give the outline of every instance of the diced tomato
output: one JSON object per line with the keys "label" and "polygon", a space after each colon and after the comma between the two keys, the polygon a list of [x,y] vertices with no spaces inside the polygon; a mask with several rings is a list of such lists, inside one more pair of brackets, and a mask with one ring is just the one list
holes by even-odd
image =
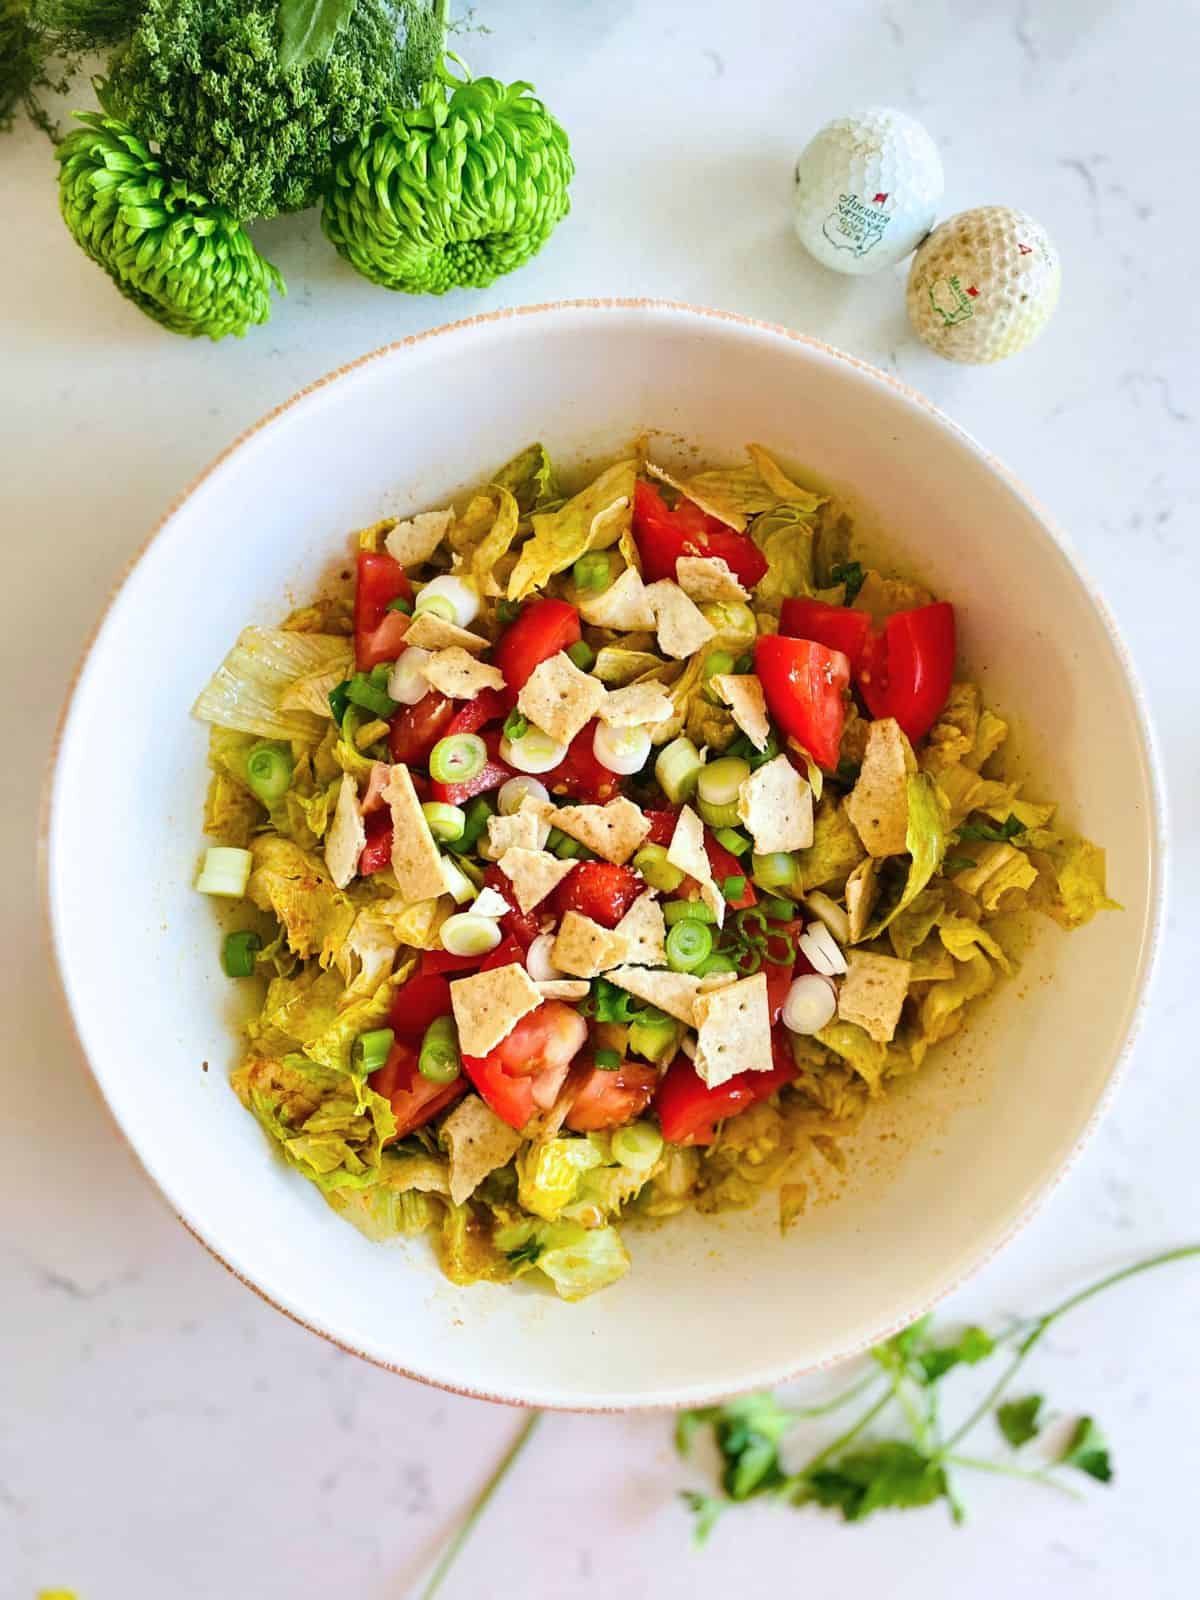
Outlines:
{"label": "diced tomato", "polygon": [[709,1089],[685,1054],[678,1055],[659,1085],[653,1102],[664,1137],[670,1143],[698,1146],[712,1143],[719,1123],[769,1096],[794,1078],[796,1073],[787,1043],[776,1044],[773,1052],[776,1065],[768,1072],[749,1071],[737,1075],[715,1089]]}
{"label": "diced tomato", "polygon": [[657,1069],[644,1063],[626,1060],[615,1070],[591,1069],[581,1081],[565,1124],[571,1131],[588,1132],[621,1126],[639,1116],[650,1102],[658,1082]]}
{"label": "diced tomato", "polygon": [[507,702],[510,706],[538,664],[581,640],[580,615],[575,607],[560,599],[542,598],[528,604],[506,630],[497,643],[493,652],[493,663],[503,673],[508,691]]}
{"label": "diced tomato", "polygon": [[832,771],[837,766],[846,710],[846,695],[850,681],[850,662],[843,653],[812,641],[771,635],[758,638],[755,650],[755,665],[771,716],[785,732],[805,747],[821,767]]}
{"label": "diced tomato", "polygon": [[586,803],[605,803],[620,793],[620,777],[597,760],[593,748],[593,740],[597,724],[594,719],[586,725],[571,743],[562,762],[544,775],[542,780],[552,793]]}
{"label": "diced tomato", "polygon": [[389,1100],[397,1125],[396,1138],[402,1137],[427,1122],[462,1096],[470,1085],[462,1074],[449,1084],[437,1083],[423,1077],[418,1070],[419,1050],[411,1040],[397,1039],[393,1045],[385,1065],[372,1074],[368,1081],[374,1090]]}
{"label": "diced tomato", "polygon": [[388,763],[378,761],[373,763],[366,791],[360,803],[361,814],[365,817],[387,808],[381,794],[387,784],[390,770]]}
{"label": "diced tomato", "polygon": [[633,532],[642,560],[645,578],[649,581],[676,578],[676,563],[680,555],[712,556],[724,559],[744,587],[751,589],[766,573],[768,562],[750,538],[731,529],[716,518],[708,515],[692,502],[682,498],[674,510],[668,509],[658,489],[648,482],[638,481],[635,491]]}
{"label": "diced tomato", "polygon": [[499,752],[501,733],[500,729],[490,729],[481,734],[488,751],[488,757],[483,767],[472,778],[459,782],[451,783],[431,782],[431,795],[434,800],[461,806],[474,797],[495,790],[514,775],[513,769],[500,759]]}
{"label": "diced tomato", "polygon": [[[762,969],[767,979],[767,995],[771,1026],[778,1022],[793,978],[798,972],[811,970],[803,957],[798,955],[794,961],[775,961],[764,959]],[[805,923],[799,919],[785,922],[771,922],[768,926],[768,935],[765,956],[786,954],[785,939],[794,947]]]}
{"label": "diced tomato", "polygon": [[421,1039],[429,1025],[438,1018],[452,1014],[449,983],[444,975],[418,972],[397,991],[392,1001],[388,1023],[397,1037]]}
{"label": "diced tomato", "polygon": [[579,863],[557,886],[553,893],[550,907],[559,919],[569,910],[573,910],[612,930],[646,888],[641,876],[631,868],[602,861],[585,861]]}
{"label": "diced tomato", "polygon": [[508,701],[502,691],[484,687],[473,700],[465,703],[457,710],[446,731],[447,735],[451,735],[477,732],[490,721],[502,719],[508,710]]}
{"label": "diced tomato", "polygon": [[642,813],[650,825],[650,830],[644,843],[666,847],[670,844],[678,819],[680,807],[674,807],[663,810],[647,810]]}
{"label": "diced tomato", "polygon": [[845,655],[850,662],[852,672],[857,673],[870,636],[871,624],[867,613],[844,606],[835,606],[812,598],[789,598],[782,601],[779,631],[781,635],[813,641]]}
{"label": "diced tomato", "polygon": [[520,1020],[504,1040],[485,1057],[463,1056],[464,1069],[485,1101],[497,1115],[517,1129],[524,1128],[538,1105],[545,1109],[552,1105],[572,1062],[586,1041],[587,1029],[583,1018],[565,1002],[549,1000]]}
{"label": "diced tomato", "polygon": [[516,941],[523,953],[538,935],[540,928],[538,917],[535,912],[523,912],[520,908],[511,882],[498,866],[490,865],[484,871],[484,884],[500,893],[509,905],[509,912],[500,918],[501,929],[507,936]]}
{"label": "diced tomato", "polygon": [[728,908],[734,911],[744,909],[755,904],[757,897],[749,876],[748,861],[741,861],[717,841],[710,831],[705,829],[704,842],[712,876],[719,888],[723,888],[726,879],[731,876],[741,876],[745,880],[742,894],[735,899],[726,901]]}
{"label": "diced tomato", "polygon": [[358,866],[358,875],[366,877],[390,865],[393,833],[390,809],[384,808],[375,811],[364,819],[366,841],[360,854]]}
{"label": "diced tomato", "polygon": [[953,606],[945,601],[892,615],[887,620],[882,634],[873,639],[862,663],[858,681],[873,718],[894,718],[913,744],[926,735],[943,708],[952,686],[956,646],[956,632]]}
{"label": "diced tomato", "polygon": [[401,612],[388,612],[387,605],[396,598],[413,599],[413,589],[400,563],[386,553],[360,551],[358,555],[354,608],[355,659],[358,669],[366,671],[378,664],[395,659],[401,649],[409,618]]}
{"label": "diced tomato", "polygon": [[429,691],[416,705],[404,707],[394,715],[390,723],[389,746],[393,762],[420,767],[426,766],[432,748],[446,734],[455,715],[454,702],[434,689]]}
{"label": "diced tomato", "polygon": [[477,970],[483,957],[479,956],[459,956],[439,949],[423,951],[420,956],[416,976],[421,977],[446,974],[457,974]]}
{"label": "diced tomato", "polygon": [[483,972],[514,964],[524,967],[527,946],[511,934],[506,934],[495,948],[484,956],[479,964],[479,970]]}

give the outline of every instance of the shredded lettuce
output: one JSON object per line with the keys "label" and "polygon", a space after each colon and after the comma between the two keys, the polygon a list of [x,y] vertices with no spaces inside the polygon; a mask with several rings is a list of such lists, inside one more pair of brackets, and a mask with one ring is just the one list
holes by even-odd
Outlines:
{"label": "shredded lettuce", "polygon": [[947,812],[936,785],[926,773],[916,773],[908,779],[908,800],[909,810],[906,839],[910,860],[906,878],[898,900],[878,912],[864,935],[871,939],[884,931],[895,917],[911,905],[939,869],[947,844]]}
{"label": "shredded lettuce", "polygon": [[547,1221],[555,1221],[566,1206],[576,1197],[581,1178],[589,1169],[601,1165],[603,1156],[587,1138],[557,1137],[538,1143],[526,1143],[516,1157],[519,1202],[525,1210]]}
{"label": "shredded lettuce", "polygon": [[768,562],[768,570],[755,589],[756,604],[777,611],[782,600],[790,596],[811,594],[814,585],[813,530],[810,516],[795,504],[785,504],[763,514],[752,523],[752,537]]}
{"label": "shredded lettuce", "polygon": [[506,590],[510,601],[523,599],[591,549],[603,549],[619,542],[631,565],[638,561],[631,536],[633,498],[636,480],[636,461],[630,460],[613,465],[555,512],[534,514],[532,536],[521,549]]}
{"label": "shredded lettuce", "polygon": [[293,630],[249,627],[242,634],[194,705],[192,714],[200,720],[261,737],[317,742],[324,731],[323,718],[307,710],[284,710],[280,703],[284,692],[299,679],[341,667],[345,677],[353,668],[353,649],[345,637]]}
{"label": "shredded lettuce", "polygon": [[813,844],[796,855],[800,882],[799,893],[830,886],[841,887],[849,874],[866,855],[857,833],[838,800],[831,794],[825,794],[816,809],[814,817]]}
{"label": "shredded lettuce", "polygon": [[234,1090],[279,1145],[286,1159],[325,1190],[341,1187],[364,1187],[376,1181],[384,1142],[393,1137],[397,1128],[388,1101],[351,1074],[313,1061],[304,1055],[292,1054],[283,1057],[249,1058],[232,1076]]}
{"label": "shredded lettuce", "polygon": [[618,1232],[611,1227],[589,1229],[573,1221],[541,1222],[530,1220],[509,1225],[496,1233],[496,1245],[528,1269],[533,1266],[550,1278],[559,1296],[566,1301],[577,1301],[616,1282],[630,1269],[630,1259]]}
{"label": "shredded lettuce", "polygon": [[1028,840],[1035,862],[1040,866],[1039,879],[1045,890],[1044,908],[1063,928],[1074,929],[1084,926],[1098,911],[1123,909],[1106,894],[1106,852],[1085,838],[1038,829],[1030,834]]}
{"label": "shredded lettuce", "polygon": [[497,472],[492,481],[495,487],[508,491],[515,499],[521,516],[524,517],[558,499],[560,492],[549,456],[541,443],[534,443],[522,451]]}
{"label": "shredded lettuce", "polygon": [[783,502],[793,504],[806,516],[813,515],[824,500],[790,480],[761,446],[747,445],[751,463],[740,467],[711,469],[685,478],[675,477],[658,468],[650,468],[653,474],[669,484],[710,515],[739,531],[745,531],[749,517],[772,510]]}
{"label": "shredded lettuce", "polygon": [[591,674],[608,687],[623,687],[666,666],[661,658],[651,652],[605,645],[598,652]]}
{"label": "shredded lettuce", "polygon": [[317,955],[322,968],[330,965],[347,936],[356,915],[352,901],[335,887],[322,861],[285,838],[270,833],[255,838],[250,846],[253,863],[246,896],[261,909],[272,912],[285,930],[289,946],[295,954],[305,959]]}
{"label": "shredded lettuce", "polygon": [[964,1007],[990,990],[995,981],[995,970],[980,949],[974,949],[965,963],[960,963],[958,973],[952,980],[932,985],[921,1001],[919,1008],[920,1036],[922,1043],[927,1047],[953,1034],[962,1024]]}

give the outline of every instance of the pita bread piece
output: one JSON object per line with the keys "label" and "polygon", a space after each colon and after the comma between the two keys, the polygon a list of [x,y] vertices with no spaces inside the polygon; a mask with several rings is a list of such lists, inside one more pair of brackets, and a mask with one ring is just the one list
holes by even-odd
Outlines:
{"label": "pita bread piece", "polygon": [[665,966],[667,961],[665,946],[666,929],[663,911],[652,891],[647,891],[636,900],[617,925],[615,932],[626,940],[629,948],[626,959],[631,965]]}
{"label": "pita bread piece", "polygon": [[628,954],[629,944],[617,931],[611,931],[576,911],[568,910],[562,920],[551,951],[551,961],[561,970],[580,978],[592,978],[623,962]]}
{"label": "pita bread piece", "polygon": [[404,567],[416,566],[428,560],[446,536],[456,517],[453,506],[440,510],[420,513],[408,520],[398,522],[387,534],[385,543],[386,551]]}
{"label": "pita bread piece", "polygon": [[737,724],[760,752],[767,747],[771,731],[764,693],[760,680],[753,674],[714,674],[710,681],[715,691],[729,708]]}
{"label": "pita bread piece", "polygon": [[506,850],[497,862],[512,884],[520,909],[527,913],[541,903],[576,865],[574,861],[563,861],[548,852],[514,847]]}
{"label": "pita bread piece", "polygon": [[670,696],[660,682],[633,683],[608,692],[598,712],[600,721],[611,727],[654,725],[669,720],[676,712]]}
{"label": "pita bread piece", "polygon": [[387,783],[383,790],[383,799],[390,806],[393,832],[392,839],[391,864],[401,896],[408,902],[435,899],[446,892],[441,857],[424,815],[407,767],[401,764],[391,766]]}
{"label": "pita bread piece", "polygon": [[343,775],[333,817],[326,836],[324,854],[325,862],[334,885],[340,890],[345,888],[357,873],[359,859],[366,840],[366,832],[359,809],[357,787],[354,779],[348,773]]}
{"label": "pita bread piece", "polygon": [[882,857],[904,853],[907,848],[908,804],[908,779],[917,769],[911,746],[895,719],[873,721],[869,727],[865,751],[858,780],[844,803],[845,811],[871,857]]}
{"label": "pita bread piece", "polygon": [[577,1001],[585,998],[590,992],[590,983],[581,979],[556,979],[537,981],[537,986],[544,999],[555,999],[567,1001]]}
{"label": "pita bread piece", "polygon": [[509,1034],[519,1021],[542,1003],[541,995],[523,967],[515,963],[454,980],[450,984],[451,1003],[461,1052],[466,1056],[480,1057],[489,1053]]}
{"label": "pita bread piece", "polygon": [[493,816],[488,819],[487,854],[496,861],[510,849],[515,848],[538,853],[542,849],[549,834],[549,825],[536,812],[521,810],[513,814]]}
{"label": "pita bread piece", "polygon": [[724,896],[712,878],[711,869],[704,843],[704,827],[699,817],[690,806],[683,805],[668,850],[668,861],[698,883],[702,901],[712,911],[717,927],[723,926],[725,907]]}
{"label": "pita bread piece", "polygon": [[651,630],[654,626],[654,618],[645,594],[645,585],[639,572],[631,567],[623,571],[606,590],[595,596],[579,595],[577,599],[578,608],[583,619],[592,626],[624,632]]}
{"label": "pita bread piece", "polygon": [[911,962],[858,950],[847,951],[848,971],[839,988],[838,1015],[841,1020],[860,1026],[876,1043],[887,1044],[894,1036],[911,980]]}
{"label": "pita bread piece", "polygon": [[680,556],[676,562],[676,577],[679,585],[690,599],[697,603],[745,602],[750,596],[733,573],[727,562],[717,557]]}
{"label": "pita bread piece", "polygon": [[455,648],[460,648],[472,654],[478,654],[488,649],[490,645],[489,640],[456,625],[426,609],[415,614],[404,636],[406,644],[435,652]]}
{"label": "pita bread piece", "polygon": [[758,768],[740,786],[737,803],[738,817],[751,833],[758,855],[809,848],[814,840],[812,793],[808,782],[799,774],[785,755],[781,754]]}
{"label": "pita bread piece", "polygon": [[508,914],[511,909],[509,902],[500,892],[488,885],[481,889],[469,908],[470,913],[494,919]]}
{"label": "pita bread piece", "polygon": [[679,586],[667,578],[647,586],[645,594],[654,616],[660,647],[666,655],[681,659],[691,656],[715,636],[715,630]]}
{"label": "pita bread piece", "polygon": [[695,1026],[695,1005],[701,981],[692,974],[652,969],[630,965],[623,965],[604,973],[606,980],[690,1026]]}
{"label": "pita bread piece", "polygon": [[715,1088],[737,1074],[747,1071],[771,1071],[773,1066],[766,973],[759,973],[714,991],[699,994],[695,1003],[697,1041],[694,1062],[698,1074],[710,1088]]}
{"label": "pita bread piece", "polygon": [[500,1118],[476,1095],[469,1095],[447,1116],[440,1129],[439,1136],[449,1155],[449,1194],[455,1205],[461,1205],[491,1172],[507,1164],[522,1143],[522,1135]]}
{"label": "pita bread piece", "polygon": [[504,676],[498,668],[476,660],[469,652],[457,645],[434,653],[421,669],[422,675],[433,688],[450,699],[473,700],[485,688],[503,689],[505,683]]}
{"label": "pita bread piece", "polygon": [[517,710],[537,727],[561,744],[569,744],[588,722],[596,716],[605,698],[605,688],[595,677],[581,671],[563,651],[537,665],[518,695]]}
{"label": "pita bread piece", "polygon": [[554,823],[563,832],[580,842],[610,863],[622,865],[635,853],[649,832],[651,825],[637,805],[623,796],[602,805],[560,806],[554,814]]}

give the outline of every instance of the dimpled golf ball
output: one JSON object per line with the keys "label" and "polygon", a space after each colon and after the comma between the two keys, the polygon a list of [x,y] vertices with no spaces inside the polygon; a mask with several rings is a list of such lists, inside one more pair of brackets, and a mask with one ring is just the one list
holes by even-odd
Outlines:
{"label": "dimpled golf ball", "polygon": [[885,108],[867,108],[827,123],[804,148],[795,168],[794,227],[801,242],[815,259],[829,268],[850,275],[867,275],[900,261],[918,245],[932,226],[944,186],[942,163],[935,144],[920,123],[901,112]]}
{"label": "dimpled golf ball", "polygon": [[944,358],[969,363],[990,363],[1024,350],[1039,334],[1055,309],[1059,294],[1061,274],[1059,255],[1042,226],[1025,213],[1001,206],[987,206],[960,213],[941,224],[918,250],[909,273],[906,305],[912,326],[923,341]]}

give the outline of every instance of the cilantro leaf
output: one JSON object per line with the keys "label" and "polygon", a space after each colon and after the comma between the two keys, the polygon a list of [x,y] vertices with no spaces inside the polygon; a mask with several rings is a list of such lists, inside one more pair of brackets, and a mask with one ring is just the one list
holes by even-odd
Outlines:
{"label": "cilantro leaf", "polygon": [[1085,1416],[1080,1418],[1073,1433],[1059,1459],[1060,1463],[1073,1466],[1100,1482],[1107,1484],[1112,1481],[1113,1473],[1108,1446],[1093,1418]]}
{"label": "cilantro leaf", "polygon": [[998,825],[990,823],[964,824],[957,829],[957,837],[964,842],[972,841],[1005,842],[1026,831],[1026,826],[1011,812],[1005,821]]}
{"label": "cilantro leaf", "polygon": [[887,1441],[847,1455],[808,1476],[802,1496],[824,1507],[839,1510],[846,1522],[859,1522],[880,1509],[911,1509],[925,1506],[948,1494],[945,1469],[915,1447],[900,1441]]}
{"label": "cilantro leaf", "polygon": [[697,1433],[701,1427],[715,1422],[720,1412],[720,1407],[706,1407],[679,1412],[676,1418],[674,1432],[674,1445],[677,1452],[682,1458],[688,1456]]}
{"label": "cilantro leaf", "polygon": [[1015,1449],[1026,1443],[1037,1435],[1042,1425],[1040,1413],[1045,1398],[1039,1394],[1032,1394],[1017,1400],[1009,1401],[999,1406],[995,1412],[997,1424],[1008,1443]]}
{"label": "cilantro leaf", "polygon": [[953,1368],[961,1364],[974,1365],[990,1356],[995,1348],[994,1339],[977,1325],[965,1328],[955,1343],[928,1348],[917,1355],[917,1362],[928,1383],[936,1382]]}
{"label": "cilantro leaf", "polygon": [[796,1419],[791,1411],[779,1406],[772,1395],[764,1393],[741,1397],[720,1408],[714,1428],[717,1444],[725,1463],[722,1475],[722,1485],[731,1500],[739,1501],[778,1486],[785,1480],[778,1456],[778,1443]]}
{"label": "cilantro leaf", "polygon": [[696,1546],[702,1546],[708,1539],[716,1522],[728,1503],[718,1498],[693,1491],[682,1491],[680,1497],[694,1514],[693,1539]]}
{"label": "cilantro leaf", "polygon": [[832,584],[845,583],[844,603],[848,606],[852,605],[864,584],[866,575],[860,562],[855,561],[834,565],[829,571]]}

